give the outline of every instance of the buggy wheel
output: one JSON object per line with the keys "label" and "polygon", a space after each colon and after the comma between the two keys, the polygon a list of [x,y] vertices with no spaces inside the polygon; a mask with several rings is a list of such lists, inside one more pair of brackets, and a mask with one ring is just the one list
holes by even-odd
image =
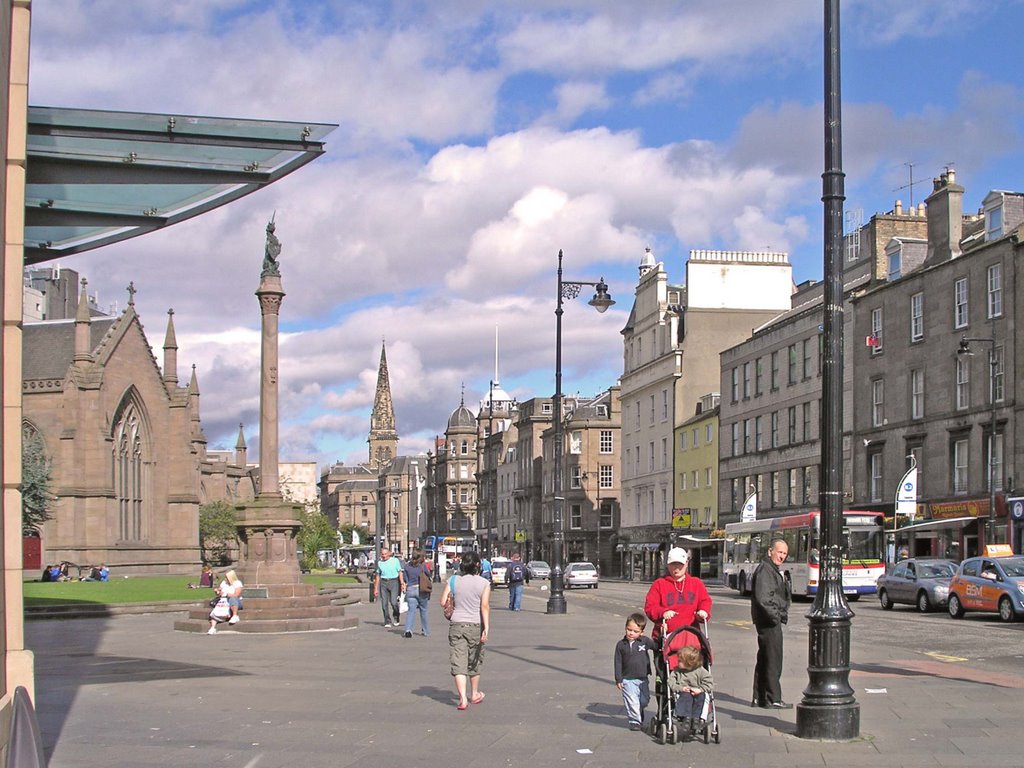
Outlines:
{"label": "buggy wheel", "polygon": [[716,744],[720,744],[721,742],[719,729],[716,727],[713,733],[713,737]]}
{"label": "buggy wheel", "polygon": [[655,737],[657,743],[664,745],[667,740],[667,726],[664,722],[660,722],[657,726]]}
{"label": "buggy wheel", "polygon": [[711,730],[710,726],[705,726],[703,733],[703,740],[705,745],[710,744],[711,738]]}
{"label": "buggy wheel", "polygon": [[679,739],[679,734],[678,729],[673,728],[667,732],[666,740],[668,744],[674,744],[678,743]]}

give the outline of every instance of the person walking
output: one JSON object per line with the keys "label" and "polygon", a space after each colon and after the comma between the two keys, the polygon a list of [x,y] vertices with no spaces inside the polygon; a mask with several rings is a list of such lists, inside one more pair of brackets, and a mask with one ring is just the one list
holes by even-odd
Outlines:
{"label": "person walking", "polygon": [[404,637],[411,638],[417,612],[420,617],[420,631],[423,636],[429,636],[428,615],[429,602],[433,586],[429,567],[422,552],[416,551],[402,567],[404,582],[406,586],[405,596],[408,607],[406,614]]}
{"label": "person walking", "polygon": [[753,695],[751,706],[779,709],[791,709],[792,705],[783,701],[780,682],[783,662],[783,625],[788,623],[788,612],[791,601],[791,590],[789,584],[780,571],[780,566],[786,561],[788,554],[788,544],[783,540],[775,540],[770,546],[767,554],[754,572],[751,605],[751,616],[757,632],[758,649],[754,674]]}
{"label": "person walking", "polygon": [[484,646],[488,639],[489,621],[489,603],[491,584],[480,575],[480,558],[474,551],[463,554],[460,567],[461,575],[451,577],[445,586],[440,603],[445,604],[450,594],[454,597],[454,609],[449,630],[450,667],[459,699],[458,710],[466,710],[470,704],[481,704],[486,696],[479,688],[479,681],[484,655]]}
{"label": "person walking", "polygon": [[[644,608],[646,614],[654,624],[652,628],[652,637],[657,640],[662,635],[663,623],[666,632],[670,633],[682,627],[695,624],[698,619],[706,621],[710,618],[712,601],[702,580],[687,573],[689,554],[684,548],[675,547],[669,550],[667,557],[667,574],[653,582],[646,596]],[[695,636],[687,632],[682,642],[686,644],[700,644]]]}
{"label": "person walking", "polygon": [[376,565],[374,588],[374,596],[380,600],[385,628],[400,625],[399,597],[404,588],[404,579],[400,561],[393,557],[390,549],[385,547],[381,549],[380,559]]}
{"label": "person walking", "polygon": [[529,583],[529,573],[522,561],[520,553],[513,553],[511,562],[506,570],[506,576],[509,592],[509,610],[514,611],[520,611],[522,596],[524,589],[524,585]]}

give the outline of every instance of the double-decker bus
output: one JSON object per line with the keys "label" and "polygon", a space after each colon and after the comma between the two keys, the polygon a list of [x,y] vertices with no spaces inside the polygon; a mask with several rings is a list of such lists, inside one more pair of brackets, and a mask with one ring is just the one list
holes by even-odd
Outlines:
{"label": "double-decker bus", "polygon": [[[789,546],[789,557],[780,568],[795,596],[812,596],[817,593],[819,580],[820,511],[725,525],[724,576],[725,584],[745,595],[750,593],[754,571],[765,555],[772,541],[783,538]],[[843,513],[842,548],[842,577],[844,594],[855,600],[862,594],[875,594],[877,577],[885,573],[883,513],[851,510]]]}

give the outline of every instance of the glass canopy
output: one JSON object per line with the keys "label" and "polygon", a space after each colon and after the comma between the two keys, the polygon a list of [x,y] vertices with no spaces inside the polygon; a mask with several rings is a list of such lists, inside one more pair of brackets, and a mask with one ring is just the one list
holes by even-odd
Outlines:
{"label": "glass canopy", "polygon": [[43,262],[106,245],[177,223],[239,198],[277,180],[324,153],[324,139],[337,125],[38,107],[28,107],[25,264]]}

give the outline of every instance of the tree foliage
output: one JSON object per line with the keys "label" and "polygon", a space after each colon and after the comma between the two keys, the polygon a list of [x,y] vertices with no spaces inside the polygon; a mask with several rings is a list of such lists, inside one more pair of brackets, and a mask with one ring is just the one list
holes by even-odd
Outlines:
{"label": "tree foliage", "polygon": [[199,544],[203,562],[218,565],[226,565],[230,560],[230,549],[238,540],[236,507],[224,500],[217,500],[201,506],[199,512]]}
{"label": "tree foliage", "polygon": [[327,517],[317,509],[306,508],[300,515],[301,526],[297,536],[298,547],[301,551],[300,566],[304,569],[312,569],[318,565],[317,551],[327,549],[332,550],[337,548],[338,544],[337,532],[333,527]]}
{"label": "tree foliage", "polygon": [[52,508],[56,498],[52,492],[52,463],[45,453],[42,441],[37,432],[27,430],[23,434],[22,445],[22,535],[39,534],[44,523],[52,517]]}

